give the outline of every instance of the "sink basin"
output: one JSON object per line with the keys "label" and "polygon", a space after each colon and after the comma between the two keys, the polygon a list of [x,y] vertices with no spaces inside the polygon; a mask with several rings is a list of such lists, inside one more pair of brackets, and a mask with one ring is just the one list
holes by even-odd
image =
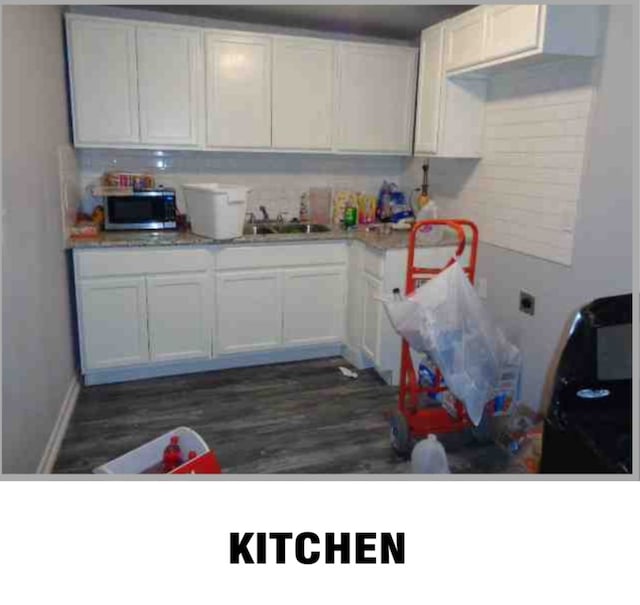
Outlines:
{"label": "sink basin", "polygon": [[330,226],[319,224],[311,224],[289,223],[284,224],[278,223],[272,223],[268,224],[248,224],[244,226],[243,235],[257,235],[280,234],[295,234],[318,233],[330,231]]}
{"label": "sink basin", "polygon": [[244,226],[243,233],[245,235],[264,235],[271,234],[275,233],[274,229],[270,226],[264,225],[253,225],[249,224]]}
{"label": "sink basin", "polygon": [[290,224],[282,224],[275,227],[276,232],[285,234],[308,233],[318,233],[330,231],[330,226],[319,224],[308,224],[292,223]]}

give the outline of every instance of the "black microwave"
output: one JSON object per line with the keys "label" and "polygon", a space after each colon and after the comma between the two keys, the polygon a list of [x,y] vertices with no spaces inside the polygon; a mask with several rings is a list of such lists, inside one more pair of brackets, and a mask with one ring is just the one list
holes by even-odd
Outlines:
{"label": "black microwave", "polygon": [[176,229],[176,195],[174,189],[166,188],[139,190],[127,195],[107,196],[105,206],[105,230],[165,230]]}

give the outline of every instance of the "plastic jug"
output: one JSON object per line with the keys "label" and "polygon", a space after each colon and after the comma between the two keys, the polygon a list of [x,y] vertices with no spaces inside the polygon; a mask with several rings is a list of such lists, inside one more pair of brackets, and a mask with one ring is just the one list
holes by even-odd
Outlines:
{"label": "plastic jug", "polygon": [[412,451],[411,458],[411,468],[413,473],[442,474],[449,474],[450,470],[448,464],[446,453],[444,448],[435,435],[431,434],[426,438],[420,441],[416,444]]}

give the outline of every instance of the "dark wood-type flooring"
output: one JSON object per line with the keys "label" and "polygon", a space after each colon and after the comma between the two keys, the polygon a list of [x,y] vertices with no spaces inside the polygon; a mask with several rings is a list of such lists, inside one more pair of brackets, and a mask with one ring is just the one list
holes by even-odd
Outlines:
{"label": "dark wood-type flooring", "polygon": [[[343,358],[326,359],[229,370],[87,387],[83,387],[55,466],[55,473],[90,473],[92,469],[178,426],[186,426],[195,429],[216,452],[224,473],[409,473],[409,464],[399,459],[390,448],[386,416],[396,405],[398,388],[386,385],[373,370],[361,371],[357,380],[343,377],[337,368],[341,365],[351,367]],[[452,471],[459,473],[504,472],[508,457],[496,446],[477,443],[469,433],[442,437]]]}

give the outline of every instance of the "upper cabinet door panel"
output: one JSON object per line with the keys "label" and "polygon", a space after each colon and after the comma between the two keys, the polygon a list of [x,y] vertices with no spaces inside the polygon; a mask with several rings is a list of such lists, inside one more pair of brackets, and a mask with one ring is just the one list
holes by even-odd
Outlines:
{"label": "upper cabinet door panel", "polygon": [[482,62],[484,58],[484,43],[485,7],[482,6],[462,14],[448,21],[447,31],[446,70],[454,70]]}
{"label": "upper cabinet door panel", "polygon": [[334,43],[311,39],[297,38],[276,38],[274,42],[273,71],[273,147],[281,148],[330,150],[332,143],[333,110],[334,56]]}
{"label": "upper cabinet door panel", "polygon": [[485,52],[484,60],[491,60],[537,48],[540,40],[541,14],[540,5],[498,5],[486,7]]}
{"label": "upper cabinet door panel", "polygon": [[416,111],[415,150],[419,152],[430,153],[436,153],[438,148],[438,136],[441,106],[442,69],[444,42],[444,26],[438,25],[423,31],[421,38],[420,65]]}
{"label": "upper cabinet door panel", "polygon": [[68,18],[70,76],[74,122],[74,139],[76,144],[98,144],[137,143],[139,139],[137,73],[135,49],[135,26],[119,22],[78,18]]}
{"label": "upper cabinet door panel", "polygon": [[416,77],[416,49],[362,44],[342,43],[339,47],[339,83],[337,148],[342,151],[392,153],[411,154]]}
{"label": "upper cabinet door panel", "polygon": [[235,35],[215,32],[206,34],[206,91],[207,145],[214,147],[241,148],[267,148],[271,146],[271,40],[264,36]]}
{"label": "upper cabinet door panel", "polygon": [[200,117],[202,112],[203,80],[204,79],[200,32],[188,29],[148,26],[144,25],[137,28],[137,46],[140,104],[140,119],[141,139],[143,143],[173,144],[180,145],[195,145],[199,144]]}

